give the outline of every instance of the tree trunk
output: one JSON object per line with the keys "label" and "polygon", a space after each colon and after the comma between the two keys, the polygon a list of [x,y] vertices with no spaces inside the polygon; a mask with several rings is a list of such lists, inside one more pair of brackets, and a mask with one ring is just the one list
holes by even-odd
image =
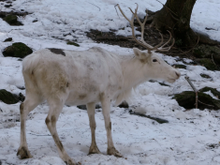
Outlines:
{"label": "tree trunk", "polygon": [[190,27],[190,21],[193,8],[196,1],[197,0],[167,0],[167,1],[163,8],[155,13],[155,15],[153,21],[153,25],[158,29],[162,31],[163,32],[168,30],[168,31],[172,32],[173,35],[176,40],[176,45],[180,46],[181,47],[191,47],[195,45],[197,41],[198,37],[193,31]]}

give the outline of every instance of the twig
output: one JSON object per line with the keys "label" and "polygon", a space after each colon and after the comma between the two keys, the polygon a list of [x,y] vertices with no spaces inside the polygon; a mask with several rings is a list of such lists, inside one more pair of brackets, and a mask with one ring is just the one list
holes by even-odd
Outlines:
{"label": "twig", "polygon": [[[175,17],[178,17],[178,15],[174,12],[170,8],[163,4],[162,2],[159,1],[159,0],[155,0],[164,6],[163,7],[166,7],[171,12],[171,15],[174,20],[178,20],[178,18]],[[172,15],[172,14],[174,14]],[[175,15],[173,16],[173,15]]]}
{"label": "twig", "polygon": [[201,104],[211,107],[213,107],[215,106],[204,103],[198,99],[198,94],[199,90],[197,90],[190,80],[188,76],[185,77],[185,78],[190,85],[194,91],[196,95],[196,101],[195,105],[196,103],[196,108],[198,108],[198,103],[202,103]]}
{"label": "twig", "polygon": [[99,10],[100,12],[101,10],[102,9],[98,6],[92,3],[88,2],[86,2],[98,8]]}
{"label": "twig", "polygon": [[119,18],[121,17],[119,15],[116,7],[119,5],[117,4],[115,5],[114,6],[114,7]]}
{"label": "twig", "polygon": [[161,5],[165,6],[163,3],[158,0],[155,1],[159,2]]}
{"label": "twig", "polygon": [[196,101],[195,106],[197,107],[195,107],[197,110],[198,106],[198,91],[195,87],[190,80],[188,76],[185,76],[185,78],[194,91],[196,95]]}
{"label": "twig", "polygon": [[214,65],[216,66],[216,64],[213,57],[213,54],[211,54],[211,59]]}
{"label": "twig", "polygon": [[204,103],[199,100],[197,101],[202,104],[210,107],[214,107],[215,106]]}
{"label": "twig", "polygon": [[177,55],[183,55],[188,53],[192,51],[198,44],[200,40],[200,36],[198,35],[197,41],[195,45],[189,50],[181,53]]}
{"label": "twig", "polygon": [[29,134],[37,136],[52,136],[49,134],[38,134],[30,132]]}

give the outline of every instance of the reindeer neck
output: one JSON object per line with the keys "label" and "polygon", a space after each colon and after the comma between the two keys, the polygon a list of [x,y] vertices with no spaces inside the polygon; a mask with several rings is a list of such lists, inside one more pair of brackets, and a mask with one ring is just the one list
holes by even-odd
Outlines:
{"label": "reindeer neck", "polygon": [[124,82],[123,87],[128,89],[128,88],[130,89],[137,86],[138,85],[143,82],[146,81],[146,77],[144,76],[143,69],[144,63],[143,63],[132,55],[128,55],[126,56],[122,56],[120,63],[121,63],[122,73],[124,78]]}

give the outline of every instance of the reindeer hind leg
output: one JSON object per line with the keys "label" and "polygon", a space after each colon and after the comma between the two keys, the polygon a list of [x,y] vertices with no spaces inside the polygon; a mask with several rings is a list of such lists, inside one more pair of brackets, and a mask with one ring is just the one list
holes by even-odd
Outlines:
{"label": "reindeer hind leg", "polygon": [[49,112],[47,117],[45,121],[48,128],[55,142],[59,152],[59,154],[62,160],[68,165],[76,165],[74,161],[70,158],[66,152],[58,135],[58,133],[56,127],[56,123],[60,114],[64,104],[61,100],[62,99],[56,98],[51,98],[48,100],[49,108]]}
{"label": "reindeer hind leg", "polygon": [[28,114],[38,105],[42,102],[42,100],[39,95],[35,94],[31,94],[27,92],[26,94],[26,98],[24,102],[20,104],[20,123],[21,121],[20,128],[20,145],[17,152],[17,155],[20,159],[31,158],[32,156],[29,151],[28,148],[26,137],[26,119]]}

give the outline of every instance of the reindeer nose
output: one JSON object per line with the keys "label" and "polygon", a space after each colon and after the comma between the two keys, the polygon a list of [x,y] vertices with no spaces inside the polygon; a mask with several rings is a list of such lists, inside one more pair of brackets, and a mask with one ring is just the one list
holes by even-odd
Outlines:
{"label": "reindeer nose", "polygon": [[176,72],[178,71],[175,72],[178,78],[181,76],[180,72]]}

